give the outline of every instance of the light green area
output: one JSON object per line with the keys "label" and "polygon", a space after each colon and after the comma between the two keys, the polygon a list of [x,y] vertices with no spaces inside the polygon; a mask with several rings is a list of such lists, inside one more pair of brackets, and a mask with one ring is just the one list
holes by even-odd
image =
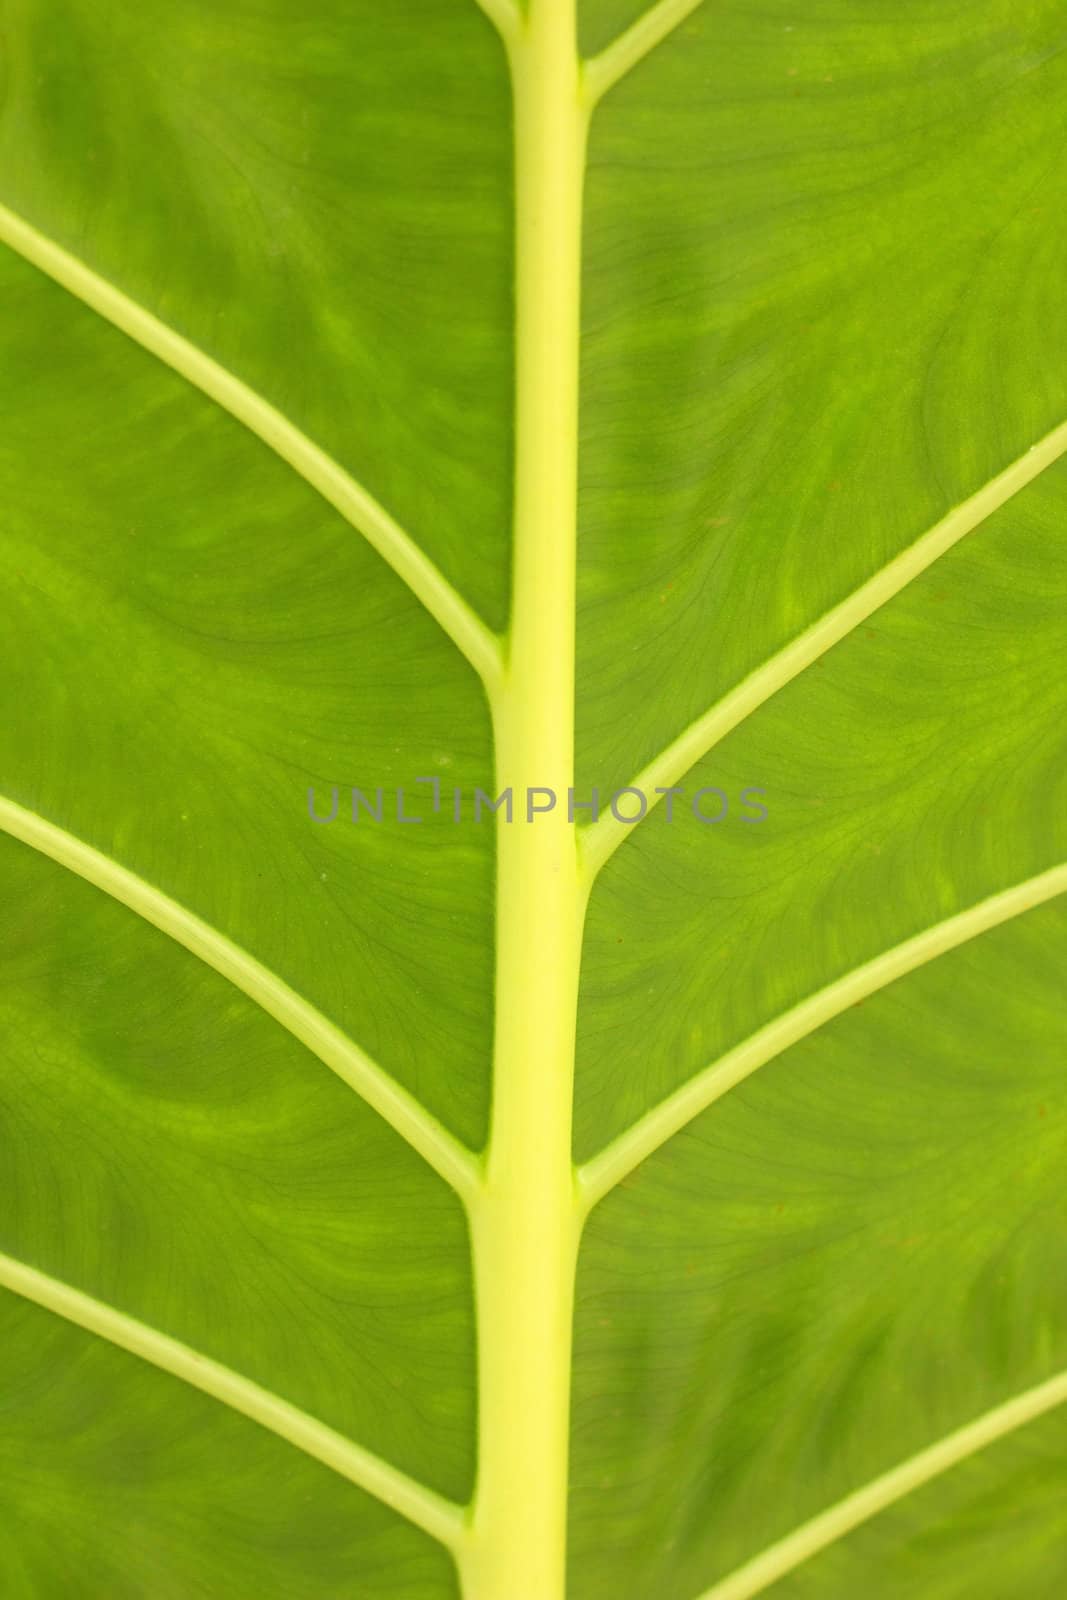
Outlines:
{"label": "light green area", "polygon": [[425,773],[468,789],[492,785],[488,721],[477,685],[457,652],[441,647],[439,630],[363,539],[232,418],[6,250],[0,260],[6,329],[0,479],[6,510],[0,555],[7,609],[0,650],[8,693],[0,740],[6,794],[111,854],[249,950],[337,1022],[460,1134],[476,1144],[485,1134],[491,1018],[491,840],[486,829],[455,829],[443,819],[398,830],[396,825],[316,827],[308,818],[307,790],[314,786],[319,814],[328,815],[331,786],[394,789]]}
{"label": "light green area", "polygon": [[[639,1168],[591,1215],[578,1279],[573,1478],[573,1593],[588,1597],[695,1596],[818,1513],[972,1419],[1067,1366],[1067,1288],[1060,1266],[1067,1243],[1064,963],[1067,958],[1067,911],[1062,897],[951,952],[854,1008],[758,1071]],[[849,1600],[859,1591],[940,1600],[964,1594],[1055,1596],[1063,1576],[1062,1419],[1050,1418],[1046,1431],[994,1451],[957,1481],[955,1469],[812,1565],[810,1573],[768,1591]]]}
{"label": "light green area", "polygon": [[0,1583],[11,1600],[214,1600],[231,1595],[246,1600],[336,1600],[337,1595],[358,1595],[360,1600],[457,1600],[450,1562],[442,1549],[336,1475],[233,1412],[109,1344],[13,1295],[0,1296],[0,1339],[3,1403],[0,1451],[5,1526],[0,1541]]}
{"label": "light green area", "polygon": [[[701,825],[681,799],[669,825],[662,806],[605,866],[587,922],[583,1007],[579,1026],[576,1146],[583,1160],[727,1049],[845,972],[984,898],[1067,859],[1067,738],[1064,731],[1064,619],[1067,613],[1067,464],[1060,461],[719,743],[683,780],[691,796],[706,784],[731,797],[728,815],[714,827]],[[748,785],[763,788],[768,820],[749,824],[736,799]]]}
{"label": "light green area", "polygon": [[[1008,1593],[1053,1598],[1062,1590],[1063,1548],[1067,1533],[1064,1462],[1067,1451],[1067,1412],[1062,1408],[963,1462],[948,1476],[880,1515],[877,1521],[789,1575],[769,1591],[774,1600],[805,1600],[833,1594],[851,1595],[859,1589],[885,1600],[910,1592],[947,1600],[976,1596],[981,1600],[999,1600]],[[714,1600],[728,1600],[725,1588],[716,1596]]]}
{"label": "light green area", "polygon": [[[571,0],[419,0],[409,5],[7,0],[0,16],[0,933],[0,1590],[19,1599],[690,1600],[1057,1597],[1062,1589],[1067,1316],[1064,1200],[1067,372],[1062,166],[1067,26],[1057,5],[987,0],[963,16],[934,3]],[[469,821],[474,788],[601,789],[637,782],[724,790],[730,810],[714,828],[661,804],[639,825]],[[350,787],[385,790],[385,821],[346,820]],[[761,789],[766,820],[745,821],[741,790]]]}
{"label": "light green area", "polygon": [[622,785],[690,721],[1065,419],[1067,408],[1065,169],[1058,156],[1067,123],[1067,24],[1059,4],[986,0],[962,14],[936,0],[831,0],[717,4],[709,0],[602,102],[591,129],[586,207],[578,647],[578,771],[582,784]]}
{"label": "light green area", "polygon": [[0,1249],[189,1344],[462,1499],[471,1479],[472,1339],[464,1221],[460,1207],[422,1161],[333,1074],[219,975],[94,888],[19,843],[0,836],[4,933],[0,1021],[5,1039],[5,1206],[0,1225]]}
{"label": "light green area", "polygon": [[511,432],[510,296],[512,235],[507,84],[497,44],[471,0],[409,0],[384,7],[376,0],[319,0],[296,8],[287,0],[148,0],[5,0],[0,163],[3,201],[254,387],[381,498],[460,588],[500,627],[507,607]]}

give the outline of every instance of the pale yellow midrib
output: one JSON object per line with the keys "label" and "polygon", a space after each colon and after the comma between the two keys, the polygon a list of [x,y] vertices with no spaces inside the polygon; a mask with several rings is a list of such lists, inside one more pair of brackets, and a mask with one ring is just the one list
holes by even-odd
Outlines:
{"label": "pale yellow midrib", "polygon": [[[1067,451],[1067,421],[947,515],[854,592],[756,670],[693,723],[630,782],[648,798],[644,821],[661,799],[655,789],[673,787],[700,760],[770,698],[832,648],[1036,478]],[[594,877],[632,830],[609,813],[581,832],[581,848],[586,870]]]}
{"label": "pale yellow midrib", "polygon": [[631,72],[638,63],[661,43],[703,4],[705,0],[659,0],[608,46],[583,64],[585,94],[590,110],[615,85]]}
{"label": "pale yellow midrib", "polygon": [[438,1495],[280,1397],[156,1329],[6,1254],[0,1254],[0,1286],[34,1303],[181,1380],[274,1433],[385,1504],[452,1550],[459,1549],[466,1535],[466,1511]]}
{"label": "pale yellow midrib", "polygon": [[[464,1600],[562,1600],[565,1595],[570,1351],[577,1228],[571,1143],[576,995],[580,949],[578,865],[575,834],[563,808],[534,822],[498,820],[495,1020],[492,1115],[483,1201],[472,1217],[479,1358],[479,1450],[470,1544],[460,1568]],[[573,780],[580,243],[585,116],[581,101],[574,0],[532,0],[508,50],[515,110],[516,224],[516,423],[512,617],[505,680],[493,706],[497,787],[547,786],[564,798]]]}
{"label": "pale yellow midrib", "polygon": [[1064,863],[986,899],[912,937],[848,973],[754,1033],[675,1092],[579,1169],[579,1186],[586,1212],[591,1209],[645,1159],[744,1079],[850,1007],[912,971],[1005,922],[1067,891],[1067,867]]}
{"label": "pale yellow midrib", "polygon": [[1005,1436],[1067,1402],[1067,1372],[1061,1373],[995,1408],[861,1488],[806,1523],[699,1596],[697,1600],[750,1600],[867,1520]]}
{"label": "pale yellow midrib", "polygon": [[8,208],[0,204],[0,240],[225,409],[290,466],[354,527],[388,563],[470,663],[489,690],[499,679],[502,655],[500,641],[386,510],[331,457],[246,384]]}
{"label": "pale yellow midrib", "polygon": [[363,1099],[471,1206],[480,1190],[481,1174],[478,1160],[339,1029],[251,955],[161,891],[98,850],[34,812],[5,797],[0,797],[0,829],[86,880],[133,911],[217,971],[293,1035]]}
{"label": "pale yellow midrib", "polygon": [[[934,528],[895,561],[698,722],[634,780],[646,792],[673,783],[741,719],[894,594],[948,548],[1031,480],[1067,448],[1067,423]],[[990,1412],[838,1504],[705,1593],[699,1600],[746,1600],[875,1513],[998,1438],[1067,1399],[1067,1373]],[[949,949],[1067,889],[1067,868],[1056,868],[937,926],[832,986],[838,1002],[797,1034],[797,1038],[856,1000]],[[584,94],[589,109],[643,57],[700,4],[702,0],[663,0],[584,68]],[[593,877],[629,830],[610,822],[588,832],[584,854],[587,893]],[[584,1211],[625,1174],[599,1174],[606,1180],[597,1188],[597,1158],[578,1174]],[[784,1039],[746,1070],[751,1071],[786,1047],[786,1018],[756,1036],[757,1040],[781,1026]],[[508,12],[502,32],[511,24],[510,7],[492,0],[478,0],[490,14]],[[708,1105],[731,1085],[725,1083],[707,1099]],[[810,1003],[814,1008],[832,992],[825,991]],[[645,1155],[639,1154],[624,1167],[627,1172]],[[650,1115],[653,1119],[674,1102],[667,1102]]]}

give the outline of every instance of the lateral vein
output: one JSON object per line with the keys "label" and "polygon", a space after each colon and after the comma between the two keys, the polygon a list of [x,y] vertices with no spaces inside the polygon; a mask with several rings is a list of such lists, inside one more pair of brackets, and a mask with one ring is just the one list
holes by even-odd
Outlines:
{"label": "lateral vein", "polygon": [[465,1511],[270,1391],[164,1333],[75,1288],[5,1254],[0,1254],[0,1286],[104,1339],[177,1378],[251,1419],[395,1510],[439,1542],[454,1550],[466,1537]]}
{"label": "lateral vein", "polygon": [[0,204],[0,240],[208,396],[239,421],[288,464],[358,531],[393,569],[467,659],[488,689],[496,685],[502,670],[501,642],[385,509],[331,457],[244,382],[9,209]]}
{"label": "lateral vein", "polygon": [[806,1523],[699,1596],[697,1600],[749,1600],[872,1517],[995,1442],[1067,1401],[1067,1372],[1062,1372],[986,1413],[862,1487]]}
{"label": "lateral vein", "polygon": [[392,1078],[338,1028],[250,954],[160,890],[82,840],[8,798],[0,797],[0,829],[88,881],[166,934],[227,979],[292,1034],[364,1100],[456,1191],[470,1209],[482,1187],[477,1159]]}
{"label": "lateral vein", "polygon": [[588,106],[592,107],[617,83],[676,29],[702,4],[704,0],[660,0],[606,48],[584,63],[584,83]]}
{"label": "lateral vein", "polygon": [[644,1160],[741,1081],[849,1008],[914,970],[987,931],[1067,891],[1067,864],[1061,864],[984,900],[910,938],[851,971],[765,1025],[664,1100],[578,1170],[578,1187],[586,1214]]}
{"label": "lateral vein", "polygon": [[474,0],[480,9],[488,16],[505,42],[509,44],[513,42],[521,26],[521,13],[516,0]]}
{"label": "lateral vein", "polygon": [[[947,515],[844,600],[748,676],[659,753],[631,783],[648,797],[648,813],[660,801],[655,788],[670,788],[744,720],[926,570],[933,563],[1032,482],[1067,451],[1066,421]],[[581,833],[584,864],[593,877],[633,829],[607,813]]]}

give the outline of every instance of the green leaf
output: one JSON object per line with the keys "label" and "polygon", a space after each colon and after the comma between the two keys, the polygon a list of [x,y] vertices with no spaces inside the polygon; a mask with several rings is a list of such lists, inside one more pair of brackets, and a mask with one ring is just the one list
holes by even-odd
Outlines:
{"label": "green leaf", "polygon": [[602,0],[320,0],[296,9],[282,0],[8,0],[0,15],[0,572],[0,1011],[5,1049],[0,1086],[0,1591],[14,1600],[338,1600],[655,1600],[1053,1599],[1062,1589],[1067,1428],[1066,901],[1067,314],[1060,149],[1067,96],[1067,24],[1053,0],[897,4]]}

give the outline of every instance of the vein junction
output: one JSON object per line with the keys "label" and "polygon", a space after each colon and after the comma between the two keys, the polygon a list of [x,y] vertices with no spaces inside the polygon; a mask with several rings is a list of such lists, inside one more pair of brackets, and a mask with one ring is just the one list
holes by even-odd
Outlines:
{"label": "vein junction", "polygon": [[462,1510],[276,1395],[156,1329],[6,1254],[0,1254],[0,1286],[120,1347],[248,1417],[388,1505],[436,1539],[454,1549],[462,1540],[465,1524]]}
{"label": "vein junction", "polygon": [[[480,1300],[511,1334],[483,1371],[483,1459],[474,1506],[457,1508],[281,1399],[166,1335],[10,1257],[0,1255],[0,1285],[139,1356],[248,1416],[382,1500],[454,1551],[472,1597],[515,1600],[535,1568],[547,1576],[538,1600],[561,1594],[570,1300],[580,1229],[586,1215],[633,1167],[742,1078],[855,1001],[943,952],[1067,888],[1064,866],[1000,894],[858,968],[742,1043],[576,1173],[568,1154],[573,1032],[582,914],[592,881],[630,829],[608,817],[583,834],[577,857],[574,832],[528,834],[530,853],[516,843],[504,866],[515,913],[501,911],[505,1013],[495,1066],[494,1136],[484,1166],[324,1017],[230,940],[108,857],[11,801],[0,799],[0,827],[116,898],[215,968],[288,1029],[377,1109],[462,1197],[471,1217]],[[392,566],[481,676],[494,710],[500,775],[507,781],[543,757],[565,793],[573,762],[574,539],[580,198],[588,117],[599,100],[696,10],[701,0],[661,0],[605,50],[585,63],[577,58],[573,0],[476,0],[503,37],[510,58],[519,128],[519,485],[516,510],[516,607],[507,650],[385,509],[331,458],[244,383],[2,205],[0,239],[243,422],[337,509]],[[733,728],[1067,450],[1066,422],[767,663],[658,755],[633,784],[647,793],[671,785]],[[1067,1376],[1061,1376],[992,1411],[839,1503],[712,1589],[701,1600],[746,1600],[874,1513],[1067,1397]],[[537,1464],[550,1472],[553,1503],[520,1510]],[[512,1359],[545,1381],[511,1410]],[[561,1071],[545,1097],[541,1024],[560,1018],[547,1056]],[[529,910],[544,941],[534,949],[518,926]],[[512,1274],[506,1245],[524,1239],[522,1269]],[[558,891],[538,911],[536,894],[555,879]],[[553,1349],[538,1356],[538,1328],[547,1329]],[[524,1332],[521,1319],[531,1307],[540,1319]],[[539,1298],[547,1287],[552,1304],[543,1318]]]}
{"label": "vein junction", "polygon": [[502,654],[500,642],[385,509],[332,458],[238,378],[3,205],[0,205],[0,240],[194,385],[246,426],[314,488],[378,551],[461,651],[490,691],[499,679]]}
{"label": "vein junction", "polygon": [[[766,662],[694,722],[632,780],[632,785],[647,796],[649,813],[659,801],[656,788],[670,788],[729,734],[781,689],[836,645],[1067,452],[1067,425],[1066,421],[947,515],[843,601]],[[608,813],[582,831],[581,842],[584,867],[593,879],[633,828]]]}
{"label": "vein junction", "polygon": [[702,5],[703,0],[660,0],[602,52],[584,62],[584,83],[588,104],[592,107],[616,84]]}
{"label": "vein junction", "polygon": [[481,1182],[476,1158],[391,1077],[378,1066],[340,1030],[251,955],[161,891],[72,834],[9,799],[0,796],[0,829],[101,889],[189,950],[226,978],[290,1032],[380,1114],[468,1203]]}
{"label": "vein junction", "polygon": [[579,1186],[587,1213],[637,1166],[728,1091],[794,1044],[842,1014],[845,1010],[934,959],[1001,924],[1067,892],[1067,864],[1062,864],[997,894],[929,928],[849,972],[748,1037],[658,1105],[579,1170]]}

